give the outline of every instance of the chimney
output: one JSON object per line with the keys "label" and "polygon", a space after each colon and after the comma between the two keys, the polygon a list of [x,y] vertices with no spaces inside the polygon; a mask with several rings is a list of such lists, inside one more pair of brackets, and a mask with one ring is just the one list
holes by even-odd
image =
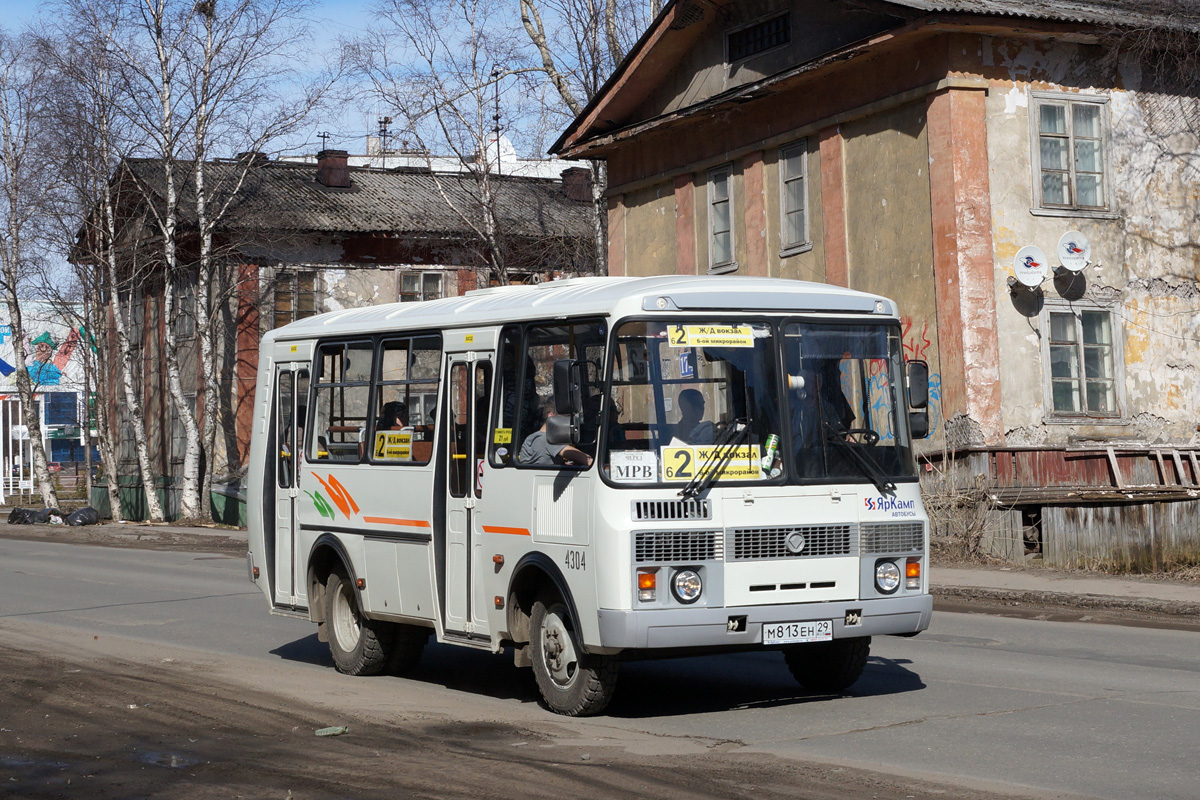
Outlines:
{"label": "chimney", "polygon": [[582,167],[571,167],[561,172],[561,178],[565,195],[568,199],[581,202],[590,202],[592,198],[592,192],[591,169]]}
{"label": "chimney", "polygon": [[320,151],[317,155],[317,181],[324,185],[333,188],[349,188],[351,184],[348,162],[348,152],[344,150],[333,150],[327,149]]}

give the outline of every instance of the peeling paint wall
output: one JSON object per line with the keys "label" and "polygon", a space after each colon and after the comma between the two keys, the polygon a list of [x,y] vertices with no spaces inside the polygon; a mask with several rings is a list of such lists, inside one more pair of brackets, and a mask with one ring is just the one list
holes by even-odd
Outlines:
{"label": "peeling paint wall", "polygon": [[625,275],[640,276],[672,274],[676,271],[675,258],[676,204],[673,184],[668,181],[650,188],[626,194],[624,200],[626,208],[625,249]]}
{"label": "peeling paint wall", "polygon": [[[1200,404],[1200,285],[1200,166],[1197,100],[1168,95],[1143,84],[1142,71],[1131,61],[1107,62],[1098,48],[1061,42],[1036,43],[981,37],[979,70],[990,80],[987,109],[1004,425],[1010,445],[1033,443],[1061,446],[1082,438],[1148,443],[1196,443]],[[1107,97],[1109,213],[1052,215],[1035,209],[1033,147],[1036,141],[1035,91]],[[1120,359],[1116,379],[1124,394],[1121,418],[1110,423],[1085,424],[1048,420],[1044,337],[1047,305],[1060,309],[1112,307]],[[1007,283],[1017,249],[1030,243],[1044,249],[1055,266],[1058,239],[1070,229],[1084,233],[1091,243],[1093,264],[1077,278],[1052,277],[1043,283],[1040,294],[1010,293]]]}
{"label": "peeling paint wall", "polygon": [[845,145],[845,195],[850,287],[891,297],[899,304],[902,316],[905,357],[909,359],[928,360],[935,403],[930,408],[931,440],[923,445],[940,445],[943,428],[940,400],[940,374],[934,282],[928,137],[925,122],[925,102],[906,105],[841,127]]}

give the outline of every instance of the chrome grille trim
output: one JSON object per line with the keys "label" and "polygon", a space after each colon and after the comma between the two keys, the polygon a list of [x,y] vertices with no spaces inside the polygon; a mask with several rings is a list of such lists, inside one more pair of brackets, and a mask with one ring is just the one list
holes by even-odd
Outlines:
{"label": "chrome grille trim", "polygon": [[[727,534],[726,550],[729,561],[743,561],[806,558],[847,555],[853,554],[856,543],[857,526],[850,523],[840,524],[800,526],[783,526],[730,529]],[[804,537],[804,548],[794,555],[786,546],[787,537],[795,531]]]}
{"label": "chrome grille trim", "polygon": [[708,520],[712,518],[711,502],[707,499],[700,499],[693,498],[682,500],[646,500],[632,501],[632,518],[636,521],[673,521]]}
{"label": "chrome grille trim", "polygon": [[860,554],[924,552],[925,527],[923,522],[893,522],[891,523],[864,523],[861,527],[860,546]]}
{"label": "chrome grille trim", "polygon": [[705,531],[654,531],[634,532],[634,563],[666,563],[714,561],[722,560],[724,552],[722,531],[718,530]]}

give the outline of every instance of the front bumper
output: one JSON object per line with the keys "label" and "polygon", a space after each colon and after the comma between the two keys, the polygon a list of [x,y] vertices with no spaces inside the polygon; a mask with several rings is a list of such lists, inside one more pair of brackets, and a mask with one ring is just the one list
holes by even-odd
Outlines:
{"label": "front bumper", "polygon": [[[811,605],[761,606],[627,610],[600,609],[599,613],[600,647],[606,650],[679,648],[750,645],[761,644],[763,623],[832,620],[834,638],[914,633],[925,630],[930,624],[933,602],[930,594],[894,598],[823,603]],[[744,631],[730,631],[730,619],[745,616]],[[846,625],[847,612],[862,611],[859,625]]]}

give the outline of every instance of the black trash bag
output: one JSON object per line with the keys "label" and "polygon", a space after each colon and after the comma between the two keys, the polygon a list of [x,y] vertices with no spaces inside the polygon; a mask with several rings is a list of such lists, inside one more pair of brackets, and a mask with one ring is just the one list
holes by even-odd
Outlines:
{"label": "black trash bag", "polygon": [[94,525],[100,523],[100,515],[96,509],[89,507],[83,507],[69,514],[65,519],[66,524],[71,526]]}
{"label": "black trash bag", "polygon": [[8,524],[29,524],[33,522],[32,517],[33,512],[27,508],[16,507],[11,510],[7,520]]}
{"label": "black trash bag", "polygon": [[51,517],[56,516],[60,518],[64,515],[57,509],[49,508],[45,508],[40,510],[31,512],[31,517],[30,521],[34,523],[47,523],[51,522]]}

